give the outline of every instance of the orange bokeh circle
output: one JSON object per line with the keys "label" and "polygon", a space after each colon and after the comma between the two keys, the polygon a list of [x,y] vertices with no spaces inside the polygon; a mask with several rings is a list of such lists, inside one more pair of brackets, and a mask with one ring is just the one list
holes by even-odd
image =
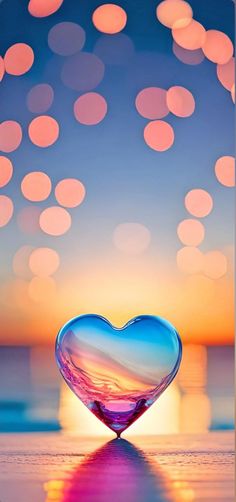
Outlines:
{"label": "orange bokeh circle", "polygon": [[60,263],[60,259],[58,253],[53,249],[46,247],[40,247],[42,248],[37,248],[32,251],[29,257],[29,267],[32,272],[35,276],[42,277],[46,277],[51,275],[55,273],[58,268]]}
{"label": "orange bokeh circle", "polygon": [[127,22],[127,15],[124,9],[119,6],[115,4],[103,4],[96,8],[92,16],[92,20],[95,27],[101,32],[108,34],[114,34],[118,33],[123,30]]}
{"label": "orange bokeh circle", "polygon": [[53,117],[46,115],[42,115],[33,119],[30,123],[28,129],[29,136],[32,143],[39,147],[45,148],[50,146],[56,142],[59,136],[59,125],[57,121]]}
{"label": "orange bokeh circle", "polygon": [[35,202],[42,201],[48,198],[50,194],[51,190],[51,181],[49,177],[46,173],[38,171],[34,171],[36,172],[31,172],[26,175],[23,179],[21,183],[21,190],[25,198],[31,201]]}
{"label": "orange bokeh circle", "polygon": [[12,162],[8,158],[4,156],[0,156],[0,188],[8,184],[9,181],[11,180],[13,172],[13,167]]}
{"label": "orange bokeh circle", "polygon": [[187,89],[181,86],[172,86],[167,92],[167,105],[170,112],[179,117],[188,117],[192,115],[195,109],[195,101],[193,96],[191,92]]}
{"label": "orange bokeh circle", "polygon": [[14,208],[12,200],[7,196],[5,195],[0,195],[0,227],[2,227],[6,226],[11,219],[13,214]]}
{"label": "orange bokeh circle", "polygon": [[205,29],[202,24],[198,22],[193,19],[186,27],[176,29],[172,29],[172,34],[174,39],[177,44],[185,49],[194,50],[202,48],[205,41],[206,33]]}
{"label": "orange bokeh circle", "polygon": [[50,235],[54,236],[58,236],[62,235],[68,231],[71,225],[71,217],[69,213],[64,208],[56,206],[52,206],[43,210],[41,214],[39,219],[39,223],[41,230]]}
{"label": "orange bokeh circle", "polygon": [[235,158],[232,156],[224,156],[219,158],[216,162],[215,167],[215,173],[218,180],[222,185],[229,187],[234,187],[235,185]]}
{"label": "orange bokeh circle", "polygon": [[165,26],[169,28],[181,28],[187,26],[191,21],[193,13],[191,6],[186,2],[182,0],[164,0],[157,6],[156,13],[157,19]]}
{"label": "orange bokeh circle", "polygon": [[177,228],[177,232],[178,236],[182,243],[188,246],[197,246],[203,241],[205,234],[205,229],[202,223],[199,221],[195,219],[185,219],[180,222]]}
{"label": "orange bokeh circle", "polygon": [[24,43],[16,43],[9,48],[6,52],[4,59],[5,71],[9,74],[13,75],[18,76],[22,75],[29,71],[33,64],[34,60],[34,53],[31,47]]}
{"label": "orange bokeh circle", "polygon": [[148,146],[156,151],[162,152],[169,149],[173,145],[174,141],[174,131],[170,124],[164,121],[157,120],[155,121],[149,122],[146,126],[144,130],[144,137],[145,141]]}
{"label": "orange bokeh circle", "polygon": [[204,217],[208,215],[212,211],[213,205],[213,200],[211,196],[206,190],[200,189],[193,189],[186,194],[185,199],[185,206],[189,213],[197,217]]}
{"label": "orange bokeh circle", "polygon": [[83,183],[76,179],[69,178],[60,181],[56,186],[55,191],[55,195],[57,202],[61,205],[69,208],[73,208],[79,205],[83,202],[86,192]]}
{"label": "orange bokeh circle", "polygon": [[15,121],[11,120],[3,121],[0,125],[0,148],[3,152],[8,153],[14,151],[18,148],[21,143],[22,139],[22,129],[19,123]]}
{"label": "orange bokeh circle", "polygon": [[216,30],[207,30],[205,40],[202,48],[205,55],[209,60],[215,63],[222,64],[226,64],[230,60],[233,55],[233,49],[234,51],[233,45],[229,37],[224,33],[220,31]]}
{"label": "orange bokeh circle", "polygon": [[49,16],[57,11],[61,6],[63,2],[63,0],[30,0],[28,6],[28,10],[31,15],[35,17],[45,17]]}

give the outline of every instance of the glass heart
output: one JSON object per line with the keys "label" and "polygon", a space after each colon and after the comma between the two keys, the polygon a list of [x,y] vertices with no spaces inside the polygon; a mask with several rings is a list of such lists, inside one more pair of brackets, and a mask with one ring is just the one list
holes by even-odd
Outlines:
{"label": "glass heart", "polygon": [[115,432],[118,436],[150,407],[169,385],[177,373],[180,364],[182,353],[182,345],[178,334],[173,326],[164,319],[154,316],[140,316],[133,319],[120,329],[113,327],[109,321],[97,315],[82,315],[71,320],[63,326],[58,335],[56,342],[56,359],[61,373],[68,385],[94,415]]}

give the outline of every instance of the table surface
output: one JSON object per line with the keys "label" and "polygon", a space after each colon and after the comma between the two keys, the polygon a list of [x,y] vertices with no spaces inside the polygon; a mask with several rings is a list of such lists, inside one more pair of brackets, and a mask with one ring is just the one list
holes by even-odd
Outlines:
{"label": "table surface", "polygon": [[0,479],[0,502],[109,502],[176,502],[203,501],[226,502],[234,500],[234,453],[233,444],[235,435],[231,432],[213,432],[203,435],[148,436],[132,438],[132,442],[121,439],[114,439],[108,442],[102,438],[94,439],[81,438],[61,433],[49,434],[8,434],[0,435],[1,460]]}

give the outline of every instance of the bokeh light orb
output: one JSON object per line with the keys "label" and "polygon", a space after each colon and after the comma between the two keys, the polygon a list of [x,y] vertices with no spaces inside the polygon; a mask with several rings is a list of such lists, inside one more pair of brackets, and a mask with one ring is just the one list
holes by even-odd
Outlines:
{"label": "bokeh light orb", "polygon": [[198,22],[193,19],[186,27],[176,29],[172,29],[172,35],[175,42],[184,49],[193,50],[199,49],[203,47],[205,40],[206,35],[206,31],[202,24]]}
{"label": "bokeh light orb", "polygon": [[56,293],[56,284],[55,280],[51,277],[41,277],[35,276],[37,277],[33,277],[29,284],[28,288],[28,292],[30,299],[37,303],[46,303],[54,298]]}
{"label": "bokeh light orb", "polygon": [[87,125],[95,125],[99,123],[103,120],[107,113],[107,103],[105,99],[100,93],[90,92],[80,96],[74,103],[74,113],[76,120],[82,124]]}
{"label": "bokeh light orb", "polygon": [[149,246],[151,240],[151,236],[150,232],[147,227],[139,223],[120,223],[115,229],[113,235],[113,242],[116,248],[126,254],[131,255],[138,255],[143,253]]}
{"label": "bokeh light orb", "polygon": [[177,254],[177,264],[179,269],[183,272],[188,274],[192,274],[200,272],[202,270],[203,262],[203,255],[201,251],[196,247],[191,246],[187,246],[180,249]]}
{"label": "bokeh light orb", "polygon": [[83,48],[85,41],[85,32],[82,27],[77,24],[73,22],[61,22],[52,27],[49,32],[48,37],[48,44],[51,50],[55,53],[62,56],[68,56],[74,54]]}
{"label": "bokeh light orb", "polygon": [[94,53],[107,65],[127,65],[135,54],[135,50],[133,42],[130,37],[123,33],[119,33],[112,36],[104,34],[98,38],[94,47]]}
{"label": "bokeh light orb", "polygon": [[24,245],[18,249],[14,255],[12,263],[12,267],[15,274],[16,275],[21,278],[26,279],[30,278],[32,276],[31,272],[29,268],[29,258],[33,250],[33,246],[28,245]]}
{"label": "bokeh light orb", "polygon": [[0,82],[2,81],[5,71],[5,69],[4,60],[2,56],[0,56]]}
{"label": "bokeh light orb", "polygon": [[7,153],[14,151],[18,148],[21,143],[22,139],[22,129],[19,123],[15,121],[11,120],[3,121],[0,125],[0,151]]}
{"label": "bokeh light orb", "polygon": [[187,89],[181,86],[172,86],[167,92],[166,100],[169,111],[175,115],[179,117],[188,117],[192,115],[195,109],[195,101],[193,96],[191,92]]}
{"label": "bokeh light orb", "polygon": [[86,52],[79,52],[74,55],[69,57],[64,64],[61,73],[61,78],[64,85],[74,90],[81,91],[88,91],[92,90],[99,85],[102,80],[104,76],[105,67],[103,62],[94,54]]}
{"label": "bokeh light orb", "polygon": [[47,234],[54,236],[60,236],[64,234],[68,231],[71,226],[71,217],[67,210],[61,207],[56,206],[52,206],[43,210],[40,215],[39,223],[41,230]]}
{"label": "bokeh light orb", "polygon": [[29,257],[29,267],[31,271],[35,276],[42,277],[46,277],[52,275],[56,272],[58,268],[60,263],[60,259],[58,253],[54,249],[46,247],[41,247],[33,250]]}
{"label": "bokeh light orb", "polygon": [[221,64],[225,64],[232,58],[233,54],[233,45],[229,37],[224,33],[220,31],[216,30],[207,30],[205,40],[202,48],[205,55],[209,60],[215,63]]}
{"label": "bokeh light orb", "polygon": [[217,74],[218,78],[221,83],[226,89],[230,91],[234,83],[235,79],[235,59],[233,56],[228,62],[222,65],[223,64],[217,64]]}
{"label": "bokeh light orb", "polygon": [[5,71],[9,74],[13,75],[18,76],[22,75],[29,71],[33,64],[34,60],[34,53],[31,47],[24,43],[16,43],[9,48],[6,52],[4,57],[4,61]]}
{"label": "bokeh light orb", "polygon": [[211,279],[218,279],[224,276],[227,272],[227,260],[224,254],[218,250],[214,250],[209,252],[204,255],[203,266],[203,270],[205,274],[205,275]]}
{"label": "bokeh light orb", "polygon": [[218,180],[221,184],[227,187],[234,187],[235,185],[235,158],[232,156],[222,156],[216,161],[215,168],[215,173]]}
{"label": "bokeh light orb", "polygon": [[200,189],[193,189],[186,194],[185,199],[185,206],[188,212],[193,215],[197,217],[205,217],[211,213],[213,206],[213,200],[211,196],[206,190]]}
{"label": "bokeh light orb", "polygon": [[26,234],[33,235],[37,233],[40,229],[39,223],[39,219],[42,209],[36,206],[29,205],[29,206],[24,207],[18,212],[17,217],[17,223],[18,227],[22,232]]}
{"label": "bokeh light orb", "polygon": [[13,215],[14,207],[12,200],[7,196],[5,195],[0,195],[0,227],[3,227],[7,225],[11,219]]}
{"label": "bokeh light orb", "polygon": [[157,19],[165,26],[169,28],[181,28],[187,26],[191,21],[193,14],[192,8],[188,3],[182,0],[164,0],[157,6],[156,13]]}
{"label": "bokeh light orb", "polygon": [[166,96],[167,92],[164,89],[156,87],[149,87],[140,91],[137,96],[135,101],[135,105],[137,110],[140,115],[151,120],[154,119],[159,119],[164,117],[168,115],[169,111],[166,100]]}
{"label": "bokeh light orb", "polygon": [[92,18],[93,23],[97,30],[104,33],[109,34],[114,34],[118,33],[123,30],[126,25],[127,21],[127,14],[123,8],[115,4],[110,3],[108,4],[104,4],[97,7],[93,13]]}
{"label": "bokeh light orb", "polygon": [[1,188],[8,184],[12,177],[13,173],[13,167],[12,162],[8,158],[4,156],[0,156],[0,188]]}
{"label": "bokeh light orb", "polygon": [[205,234],[205,229],[203,224],[199,221],[195,219],[186,219],[182,221],[178,225],[177,229],[177,233],[179,238],[182,243],[188,246],[197,246],[203,241]]}
{"label": "bokeh light orb", "polygon": [[185,64],[192,65],[192,66],[201,64],[204,61],[205,57],[203,52],[202,49],[191,50],[185,49],[184,48],[180,46],[174,41],[173,44],[173,52],[179,61],[180,61]]}
{"label": "bokeh light orb", "polygon": [[77,179],[69,178],[68,179],[64,179],[59,182],[56,186],[55,191],[55,196],[58,203],[64,207],[73,208],[81,204],[84,200],[86,191],[84,186],[82,182]]}
{"label": "bokeh light orb", "polygon": [[44,83],[33,86],[27,95],[27,106],[29,110],[33,113],[42,114],[40,113],[45,113],[51,106],[53,102],[54,97],[54,93],[53,88],[48,84]]}
{"label": "bokeh light orb", "polygon": [[57,11],[61,6],[63,2],[63,0],[30,0],[28,6],[28,10],[29,12],[32,16],[42,18],[40,17],[45,17],[49,16]]}
{"label": "bokeh light orb", "polygon": [[231,95],[233,103],[235,104],[235,84],[233,84],[231,90]]}
{"label": "bokeh light orb", "polygon": [[46,115],[42,115],[35,118],[31,121],[29,125],[28,130],[29,137],[33,144],[39,147],[44,148],[48,147],[55,143],[59,136],[59,125],[57,121],[53,117]]}
{"label": "bokeh light orb", "polygon": [[164,121],[157,120],[155,121],[149,122],[146,126],[144,130],[144,139],[147,145],[152,149],[156,151],[162,152],[167,150],[173,145],[174,141],[174,131],[171,125]]}
{"label": "bokeh light orb", "polygon": [[38,171],[34,171],[27,174],[23,179],[21,183],[21,191],[25,198],[33,202],[36,202],[46,200],[50,194],[52,186],[51,181],[49,177],[46,173]]}

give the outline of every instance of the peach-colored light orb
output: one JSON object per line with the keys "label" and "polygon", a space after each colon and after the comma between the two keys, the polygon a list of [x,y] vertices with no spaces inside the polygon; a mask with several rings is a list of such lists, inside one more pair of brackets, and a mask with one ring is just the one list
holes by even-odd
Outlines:
{"label": "peach-colored light orb", "polygon": [[191,50],[185,49],[182,47],[180,47],[174,40],[173,45],[173,52],[175,55],[182,63],[190,65],[198,65],[204,61],[205,57],[202,50],[202,49]]}
{"label": "peach-colored light orb", "polygon": [[21,183],[21,190],[25,198],[33,202],[36,202],[46,200],[50,194],[52,185],[51,186],[51,181],[49,177],[46,173],[38,171],[34,171],[27,174],[23,179]]}
{"label": "peach-colored light orb", "polygon": [[56,206],[52,206],[43,210],[40,216],[39,221],[40,226],[41,230],[50,235],[54,236],[58,236],[62,235],[68,231],[71,225],[71,217],[69,213],[64,208]]}
{"label": "peach-colored light orb", "polygon": [[0,82],[2,81],[5,71],[5,69],[4,60],[2,56],[0,56]]}
{"label": "peach-colored light orb", "polygon": [[221,83],[226,89],[230,91],[234,83],[235,79],[235,58],[233,57],[225,64],[217,64],[217,74],[218,78]]}
{"label": "peach-colored light orb", "polygon": [[212,279],[218,279],[225,275],[227,271],[227,260],[224,254],[218,250],[214,250],[209,252],[204,255],[203,266],[203,270],[206,276]]}
{"label": "peach-colored light orb", "polygon": [[231,90],[231,95],[233,103],[235,104],[235,84],[233,84]]}
{"label": "peach-colored light orb", "polygon": [[136,108],[140,115],[146,118],[151,119],[159,119],[165,117],[169,112],[167,105],[166,98],[166,90],[156,87],[149,87],[140,91],[137,96],[135,102]]}
{"label": "peach-colored light orb", "polygon": [[178,224],[177,231],[178,236],[182,243],[188,246],[197,246],[203,241],[205,234],[205,230],[204,226],[200,221],[193,219],[186,219],[182,221]]}
{"label": "peach-colored light orb", "polygon": [[4,59],[5,71],[9,74],[13,75],[18,76],[22,75],[29,71],[33,64],[34,60],[34,53],[31,47],[24,43],[16,43],[9,48],[6,52]]}
{"label": "peach-colored light orb", "polygon": [[29,136],[31,140],[36,146],[40,147],[45,148],[50,146],[56,142],[59,136],[59,125],[57,121],[53,117],[45,115],[41,115],[33,119],[29,125],[28,130]]}
{"label": "peach-colored light orb", "polygon": [[201,251],[197,248],[192,246],[188,246],[180,249],[177,254],[177,264],[179,269],[183,272],[189,274],[197,273],[201,271],[203,264],[203,255]]}
{"label": "peach-colored light orb", "polygon": [[110,34],[114,34],[118,33],[123,30],[127,22],[127,15],[124,9],[119,6],[115,4],[104,4],[97,7],[93,13],[92,18],[93,23],[97,30],[104,33]]}
{"label": "peach-colored light orb", "polygon": [[218,180],[221,184],[227,187],[234,187],[235,185],[235,158],[232,156],[221,156],[217,161],[215,165],[215,173]]}
{"label": "peach-colored light orb", "polygon": [[186,2],[182,0],[164,0],[157,6],[156,13],[157,19],[165,26],[169,28],[181,28],[187,26],[191,21],[193,13],[191,6]]}
{"label": "peach-colored light orb", "polygon": [[222,64],[226,64],[230,60],[233,55],[233,45],[229,37],[224,33],[220,31],[216,30],[207,30],[205,40],[202,48],[205,55],[209,60],[215,63]]}
{"label": "peach-colored light orb", "polygon": [[202,48],[205,40],[206,33],[205,29],[202,24],[198,22],[193,19],[186,27],[176,29],[172,29],[172,35],[174,40],[177,44],[185,49],[194,50]]}
{"label": "peach-colored light orb", "polygon": [[28,5],[28,9],[30,14],[35,17],[45,17],[49,16],[57,11],[61,6],[63,2],[63,0],[30,0]]}
{"label": "peach-colored light orb", "polygon": [[42,210],[38,207],[30,205],[23,208],[18,212],[17,217],[17,222],[19,229],[23,232],[27,234],[33,235],[37,233],[40,229],[39,224],[39,218]]}
{"label": "peach-colored light orb", "polygon": [[79,205],[83,202],[86,192],[83,183],[77,179],[69,178],[68,179],[64,179],[59,182],[56,186],[55,191],[55,195],[57,202],[63,206],[70,208],[73,208]]}
{"label": "peach-colored light orb", "polygon": [[192,115],[195,109],[195,101],[193,96],[191,92],[187,89],[181,86],[173,86],[167,91],[167,95],[166,99],[167,101],[167,105],[170,111],[175,115],[179,117],[188,117]]}
{"label": "peach-colored light orb", "polygon": [[40,277],[46,277],[54,274],[58,268],[60,263],[60,259],[58,253],[54,249],[46,247],[42,247],[40,248],[34,249],[31,253],[29,257],[29,267],[33,274]]}
{"label": "peach-colored light orb", "polygon": [[0,195],[0,227],[3,227],[8,224],[12,217],[14,209],[13,203],[11,199],[8,196],[4,195]]}
{"label": "peach-colored light orb", "polygon": [[139,223],[120,223],[115,229],[113,235],[113,242],[116,248],[125,253],[129,255],[138,255],[143,253],[148,247],[150,243],[151,237],[150,232],[147,227]]}
{"label": "peach-colored light orb", "polygon": [[46,303],[51,300],[55,296],[56,292],[56,285],[55,280],[51,277],[41,277],[35,276],[37,277],[33,277],[29,284],[28,288],[28,292],[29,296],[34,302],[39,303]]}
{"label": "peach-colored light orb", "polygon": [[107,102],[103,96],[95,92],[90,92],[80,96],[75,102],[74,105],[74,114],[77,121],[85,125],[95,125],[99,123],[103,120],[107,113]]}
{"label": "peach-colored light orb", "polygon": [[13,166],[11,162],[8,158],[4,156],[0,156],[0,188],[8,184],[9,181],[11,180],[13,172]]}
{"label": "peach-colored light orb", "polygon": [[174,131],[171,125],[164,121],[157,120],[155,121],[149,122],[146,126],[144,130],[144,137],[145,141],[148,146],[156,151],[162,152],[167,150],[173,145],[174,141]]}
{"label": "peach-colored light orb", "polygon": [[3,152],[8,153],[13,151],[17,149],[19,146],[22,140],[22,129],[19,123],[15,121],[11,120],[3,121],[0,125],[0,151],[2,150]]}
{"label": "peach-colored light orb", "polygon": [[31,273],[29,267],[29,258],[33,250],[33,246],[25,245],[18,249],[14,255],[12,265],[14,273],[18,276],[25,279],[31,277]]}
{"label": "peach-colored light orb", "polygon": [[211,196],[206,190],[200,189],[193,189],[186,194],[185,199],[185,206],[189,213],[197,217],[204,217],[208,215],[209,215],[212,210],[213,206],[213,200]]}

